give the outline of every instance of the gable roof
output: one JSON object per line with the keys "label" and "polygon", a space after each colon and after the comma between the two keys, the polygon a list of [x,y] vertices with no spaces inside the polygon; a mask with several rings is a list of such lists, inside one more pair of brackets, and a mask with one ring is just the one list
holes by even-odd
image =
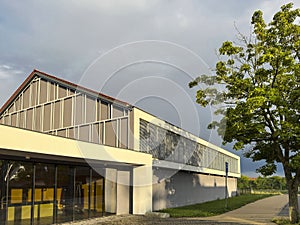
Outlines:
{"label": "gable roof", "polygon": [[95,97],[99,97],[102,99],[109,101],[127,108],[131,108],[133,106],[128,103],[114,98],[99,92],[90,89],[73,83],[54,76],[38,70],[34,69],[31,73],[12,95],[4,104],[1,108],[0,111],[0,115],[4,113],[4,112],[15,99],[23,89],[27,87],[27,86],[32,80],[35,76],[36,76],[55,82],[72,89],[78,90],[85,93],[89,94]]}

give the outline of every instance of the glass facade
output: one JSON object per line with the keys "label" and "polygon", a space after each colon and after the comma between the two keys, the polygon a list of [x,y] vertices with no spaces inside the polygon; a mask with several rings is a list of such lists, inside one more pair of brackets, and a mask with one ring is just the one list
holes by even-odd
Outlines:
{"label": "glass facade", "polygon": [[104,215],[104,178],[93,169],[87,166],[74,166],[58,164],[40,163],[35,163],[20,161],[0,160],[0,197],[1,201],[0,216],[1,224],[12,225],[44,225],[85,219]]}
{"label": "glass facade", "polygon": [[239,173],[238,159],[232,157],[216,150],[208,147],[188,138],[187,138],[169,130],[163,128],[140,118],[140,151],[152,154],[154,158],[174,162],[195,166],[208,168],[218,170],[225,171],[225,162],[229,162],[229,172]]}

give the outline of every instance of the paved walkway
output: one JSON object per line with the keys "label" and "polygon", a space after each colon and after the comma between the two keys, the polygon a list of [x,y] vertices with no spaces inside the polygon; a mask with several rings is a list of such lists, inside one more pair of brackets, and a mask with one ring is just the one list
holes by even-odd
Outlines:
{"label": "paved walkway", "polygon": [[278,217],[288,216],[288,209],[287,205],[288,199],[287,195],[280,195],[278,196],[274,196],[254,202],[240,208],[224,214],[218,216],[201,218],[169,218],[163,219],[154,217],[138,216],[131,215],[123,216],[114,216],[98,218],[84,221],[69,223],[67,224],[78,225],[145,225],[212,225],[216,224],[221,225],[239,225],[243,224],[260,225],[268,225],[270,224],[275,225],[271,222],[271,218]]}
{"label": "paved walkway", "polygon": [[288,209],[287,205],[288,201],[288,195],[277,195],[279,196],[274,196],[264,199],[259,200],[255,202],[248,204],[238,209],[216,216],[207,218],[209,220],[213,221],[232,222],[236,222],[242,224],[271,224],[275,225],[270,221],[275,217],[288,217]]}

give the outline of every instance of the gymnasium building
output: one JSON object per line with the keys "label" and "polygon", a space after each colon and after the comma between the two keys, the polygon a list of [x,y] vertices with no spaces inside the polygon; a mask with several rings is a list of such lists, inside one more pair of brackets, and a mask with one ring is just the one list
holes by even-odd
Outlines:
{"label": "gymnasium building", "polygon": [[17,224],[52,224],[118,214],[140,214],[165,208],[187,205],[235,195],[237,188],[237,179],[240,175],[240,157],[199,138],[188,132],[127,103],[58,78],[35,69],[3,106],[0,110],[0,224],[12,225]]}

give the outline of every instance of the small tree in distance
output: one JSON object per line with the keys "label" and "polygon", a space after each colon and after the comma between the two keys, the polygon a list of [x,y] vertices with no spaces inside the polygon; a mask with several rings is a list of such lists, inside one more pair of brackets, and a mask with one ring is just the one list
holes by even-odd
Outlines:
{"label": "small tree in distance", "polygon": [[[239,33],[239,43],[235,44],[229,41],[224,42],[219,50],[221,59],[216,63],[215,76],[201,75],[188,85],[193,87],[200,83],[207,84],[205,88],[197,90],[196,102],[204,107],[208,105],[223,105],[215,113],[223,117],[218,121],[214,121],[209,125],[210,129],[217,128],[218,134],[222,136],[224,144],[234,142],[234,148],[238,150],[247,148],[245,155],[254,161],[265,160],[266,164],[256,170],[267,177],[277,171],[276,163],[281,163],[283,167],[288,190],[290,219],[292,223],[297,223],[299,219],[298,198],[297,194],[300,180],[300,60],[300,28],[299,24],[300,14],[300,9],[292,9],[294,4],[290,3],[282,6],[280,11],[276,13],[270,23],[266,24],[261,11],[254,12],[252,19],[253,31],[249,38]],[[215,85],[223,85],[224,90],[218,90]]]}
{"label": "small tree in distance", "polygon": [[237,188],[239,189],[250,189],[250,178],[246,176],[242,175],[241,176],[238,180],[237,184]]}
{"label": "small tree in distance", "polygon": [[286,190],[286,185],[285,178],[279,176],[263,177],[259,176],[256,178],[250,178],[244,175],[240,175],[242,176],[238,179],[237,185],[238,189],[243,190],[243,189],[262,190]]}

